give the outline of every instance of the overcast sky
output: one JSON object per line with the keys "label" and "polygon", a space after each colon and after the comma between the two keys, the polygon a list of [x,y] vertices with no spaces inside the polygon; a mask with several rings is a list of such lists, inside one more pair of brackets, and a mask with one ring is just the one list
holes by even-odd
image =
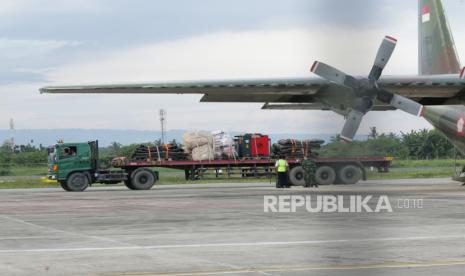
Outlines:
{"label": "overcast sky", "polygon": [[[18,128],[73,128],[134,129],[157,130],[159,126],[157,114],[161,107],[168,111],[168,129],[222,129],[234,131],[338,133],[344,122],[343,118],[330,112],[286,111],[261,111],[261,104],[229,104],[199,103],[200,96],[152,95],[40,95],[38,90],[41,86],[55,84],[150,82],[172,80],[290,77],[310,77],[309,68],[315,59],[324,61],[353,74],[368,74],[382,37],[387,34],[397,37],[400,42],[385,74],[417,74],[417,0],[310,0],[131,0],[2,0],[0,7],[0,128],[8,128],[9,118],[14,118]],[[377,126],[380,131],[396,132],[429,127],[423,120],[398,112],[373,112],[366,116],[359,134],[367,133],[370,126]],[[465,3],[461,0],[443,0],[461,58],[465,61]]]}

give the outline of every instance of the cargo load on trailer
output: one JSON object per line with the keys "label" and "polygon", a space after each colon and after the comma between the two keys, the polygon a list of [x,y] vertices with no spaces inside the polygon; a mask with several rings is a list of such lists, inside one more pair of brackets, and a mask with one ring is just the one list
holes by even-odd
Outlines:
{"label": "cargo load on trailer", "polygon": [[274,156],[284,156],[288,158],[292,158],[301,159],[311,157],[317,157],[315,150],[321,149],[321,147],[324,143],[324,141],[315,139],[311,140],[301,140],[287,139],[283,139],[278,141],[278,143],[273,144],[272,149]]}
{"label": "cargo load on trailer", "polygon": [[190,156],[191,156],[191,160],[198,161],[214,160],[215,158],[212,146],[207,144],[208,145],[203,145],[192,149]]}
{"label": "cargo load on trailer", "polygon": [[222,130],[217,130],[219,131],[214,131],[211,133],[213,137],[213,141],[214,153],[216,159],[233,159],[238,157],[236,150],[236,147],[235,142],[232,136],[228,133]]}
{"label": "cargo load on trailer", "polygon": [[183,137],[183,141],[184,149],[191,157],[191,159],[195,161],[214,160],[214,153],[213,136],[211,133],[204,131],[196,131],[194,132],[186,132]]}
{"label": "cargo load on trailer", "polygon": [[211,133],[204,131],[195,131],[193,132],[188,132],[184,133],[183,138],[183,144],[184,148],[188,153],[192,152],[193,149],[200,146],[209,145],[213,146],[213,137]]}
{"label": "cargo load on trailer", "polygon": [[226,132],[222,130],[219,130],[211,132],[202,131],[188,132],[183,135],[184,150],[191,156],[191,160],[197,161],[214,160],[229,159],[233,159],[237,157],[235,143],[232,137]]}
{"label": "cargo load on trailer", "polygon": [[261,134],[244,134],[233,137],[228,133],[221,130],[211,132],[203,131],[186,132],[183,137],[183,146],[172,144],[158,146],[144,145],[139,146],[134,152],[129,159],[121,160],[122,159],[114,160],[114,164],[123,164],[129,161],[133,162],[150,160],[159,161],[165,160],[170,161],[180,161],[184,160],[203,161],[256,158],[275,158],[282,156],[295,159],[312,158],[317,156],[316,150],[320,149],[324,141],[316,139],[305,140],[285,139],[279,140],[276,144],[271,145],[269,136]]}
{"label": "cargo load on trailer", "polygon": [[265,157],[270,157],[270,139],[268,135],[256,134],[245,134],[243,135],[235,136],[235,140],[238,157],[244,158]]}
{"label": "cargo load on trailer", "polygon": [[189,156],[184,150],[177,145],[173,144],[167,144],[160,146],[155,146],[141,145],[137,148],[135,150],[131,156],[131,160],[137,161],[156,160],[187,160]]}

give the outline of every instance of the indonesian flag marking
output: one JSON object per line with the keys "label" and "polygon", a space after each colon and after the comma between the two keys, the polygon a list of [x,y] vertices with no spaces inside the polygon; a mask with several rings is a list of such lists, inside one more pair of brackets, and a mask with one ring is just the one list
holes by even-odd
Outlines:
{"label": "indonesian flag marking", "polygon": [[460,136],[465,136],[465,133],[464,129],[465,125],[465,121],[463,117],[461,117],[457,122],[457,134]]}
{"label": "indonesian flag marking", "polygon": [[422,106],[419,111],[418,116],[420,117],[424,117],[425,111],[425,106]]}
{"label": "indonesian flag marking", "polygon": [[431,17],[431,10],[429,6],[424,6],[422,9],[422,22],[425,23],[430,21]]}

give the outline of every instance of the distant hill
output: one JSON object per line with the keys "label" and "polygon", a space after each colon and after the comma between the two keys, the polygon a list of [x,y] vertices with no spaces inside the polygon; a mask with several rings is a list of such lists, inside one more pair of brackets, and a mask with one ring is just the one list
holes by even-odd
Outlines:
{"label": "distant hill", "polygon": [[[58,139],[64,139],[65,142],[79,142],[99,139],[100,146],[107,146],[113,142],[117,142],[125,145],[137,143],[142,143],[154,141],[160,138],[160,131],[126,130],[102,129],[18,129],[14,133],[17,144],[26,144],[31,143],[38,146],[40,144],[47,146],[55,144]],[[273,142],[278,140],[287,138],[300,139],[307,139],[311,138],[320,139],[327,141],[336,134],[292,134],[279,133],[275,134],[269,134]],[[173,138],[178,141],[182,141],[182,136],[188,130],[171,130],[167,132],[167,138],[170,142]],[[11,137],[11,130],[0,130],[0,143]],[[232,135],[242,134],[240,132],[231,132]]]}

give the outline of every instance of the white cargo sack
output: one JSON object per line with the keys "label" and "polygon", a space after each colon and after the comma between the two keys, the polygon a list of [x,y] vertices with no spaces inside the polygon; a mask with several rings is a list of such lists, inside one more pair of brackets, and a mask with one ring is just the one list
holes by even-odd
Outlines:
{"label": "white cargo sack", "polygon": [[200,161],[213,160],[214,158],[214,154],[212,146],[208,144],[205,145],[193,148],[191,153],[192,157],[192,160],[196,161]]}
{"label": "white cargo sack", "polygon": [[191,154],[194,148],[203,146],[208,145],[212,148],[213,148],[213,137],[209,132],[201,131],[196,131],[194,132],[188,132],[184,134],[183,139],[183,143],[185,151]]}

